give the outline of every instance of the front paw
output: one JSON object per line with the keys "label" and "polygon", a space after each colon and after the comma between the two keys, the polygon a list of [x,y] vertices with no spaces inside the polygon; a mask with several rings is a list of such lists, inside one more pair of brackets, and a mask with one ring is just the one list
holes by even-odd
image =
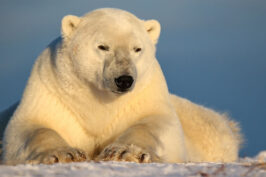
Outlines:
{"label": "front paw", "polygon": [[88,160],[90,160],[85,152],[79,149],[72,148],[68,147],[63,147],[65,148],[60,148],[44,151],[46,152],[36,153],[33,154],[28,158],[27,163],[32,164],[41,164],[39,163],[46,164],[63,163],[76,162],[80,162]]}
{"label": "front paw", "polygon": [[118,144],[111,144],[105,148],[95,160],[98,161],[128,161],[140,163],[146,163],[154,161],[150,153],[135,145],[131,144],[132,145]]}

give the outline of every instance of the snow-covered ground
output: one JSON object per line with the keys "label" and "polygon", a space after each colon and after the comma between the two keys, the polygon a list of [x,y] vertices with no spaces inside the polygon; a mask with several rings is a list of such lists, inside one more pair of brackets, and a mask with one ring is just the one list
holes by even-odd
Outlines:
{"label": "snow-covered ground", "polygon": [[69,177],[86,177],[90,176],[103,177],[116,177],[121,176],[130,177],[137,176],[154,177],[158,176],[176,177],[187,176],[210,177],[214,176],[217,177],[221,176],[238,177],[248,176],[253,177],[266,177],[266,150],[254,158],[245,158],[236,163],[197,163],[175,164],[152,163],[148,164],[141,164],[126,162],[101,162],[97,163],[93,162],[73,163],[66,164],[44,165],[28,165],[8,166],[0,165],[0,176],[7,177],[23,176],[34,177],[48,176],[51,177],[53,176],[58,177],[64,176]]}

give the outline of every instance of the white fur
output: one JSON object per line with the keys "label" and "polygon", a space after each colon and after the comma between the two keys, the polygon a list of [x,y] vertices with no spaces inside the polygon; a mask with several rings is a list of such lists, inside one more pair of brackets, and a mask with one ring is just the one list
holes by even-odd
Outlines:
{"label": "white fur", "polygon": [[[80,149],[88,154],[88,159],[94,159],[100,153],[100,157],[104,157],[103,150],[109,146],[119,148],[130,144],[142,148],[131,152],[146,152],[150,154],[152,159],[165,162],[210,161],[234,161],[237,157],[239,140],[237,131],[233,132],[226,118],[210,110],[198,110],[197,106],[168,93],[167,85],[160,67],[155,57],[155,46],[160,33],[160,24],[154,20],[144,21],[127,12],[116,9],[100,9],[87,14],[82,17],[70,16],[64,17],[62,21],[62,36],[49,45],[38,58],[34,66],[22,99],[5,132],[3,161],[10,164],[24,163],[30,160],[37,160],[31,157],[32,152],[45,153],[49,150],[63,146]],[[118,49],[127,53],[126,57],[130,57],[137,69],[137,77],[134,89],[127,93],[120,95],[113,93],[104,85],[103,66],[106,58],[114,55],[114,51]],[[48,143],[42,144],[43,135],[35,140],[35,132],[43,128],[51,130],[60,137],[60,143],[52,143],[56,140],[47,138]],[[100,51],[96,46],[107,43],[110,47],[110,51],[106,52]],[[201,144],[208,144],[213,153],[205,151]],[[135,53],[132,49],[137,46],[142,48],[141,53]],[[217,129],[207,128],[215,124],[222,127]],[[187,120],[192,127],[182,126]],[[202,124],[190,123],[191,120],[197,122],[197,118]],[[209,122],[203,121],[207,118]],[[216,118],[212,119],[213,114]]]}

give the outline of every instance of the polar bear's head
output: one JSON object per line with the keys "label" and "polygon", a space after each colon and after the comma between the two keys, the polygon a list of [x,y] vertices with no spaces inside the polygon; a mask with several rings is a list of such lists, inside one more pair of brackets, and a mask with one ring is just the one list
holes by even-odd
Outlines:
{"label": "polar bear's head", "polygon": [[160,24],[155,20],[141,20],[128,12],[116,9],[99,9],[80,17],[69,15],[64,17],[62,21],[62,31],[64,50],[72,64],[72,70],[79,79],[90,85],[91,85],[100,90],[104,90],[119,93],[124,93],[133,89],[135,84],[145,77],[155,60],[155,45],[158,39],[160,32]]}

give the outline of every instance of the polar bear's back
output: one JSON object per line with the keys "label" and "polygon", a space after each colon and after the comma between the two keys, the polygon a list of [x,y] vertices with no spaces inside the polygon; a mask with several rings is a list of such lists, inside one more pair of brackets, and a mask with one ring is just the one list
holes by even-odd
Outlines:
{"label": "polar bear's back", "polygon": [[242,136],[237,122],[230,120],[226,114],[220,114],[212,110],[199,105],[195,104],[190,101],[171,94],[171,101],[175,108],[177,114],[179,118],[187,141],[186,141],[189,154],[191,162],[192,161],[234,161],[237,159],[238,149],[242,142]]}
{"label": "polar bear's back", "polygon": [[4,132],[5,128],[16,109],[19,103],[20,102],[18,102],[14,104],[8,108],[0,112],[0,140],[1,142]]}
{"label": "polar bear's back", "polygon": [[14,104],[8,108],[0,112],[0,156],[1,158],[2,148],[2,142],[5,129],[9,121],[16,109],[19,103],[20,102],[18,102]]}

